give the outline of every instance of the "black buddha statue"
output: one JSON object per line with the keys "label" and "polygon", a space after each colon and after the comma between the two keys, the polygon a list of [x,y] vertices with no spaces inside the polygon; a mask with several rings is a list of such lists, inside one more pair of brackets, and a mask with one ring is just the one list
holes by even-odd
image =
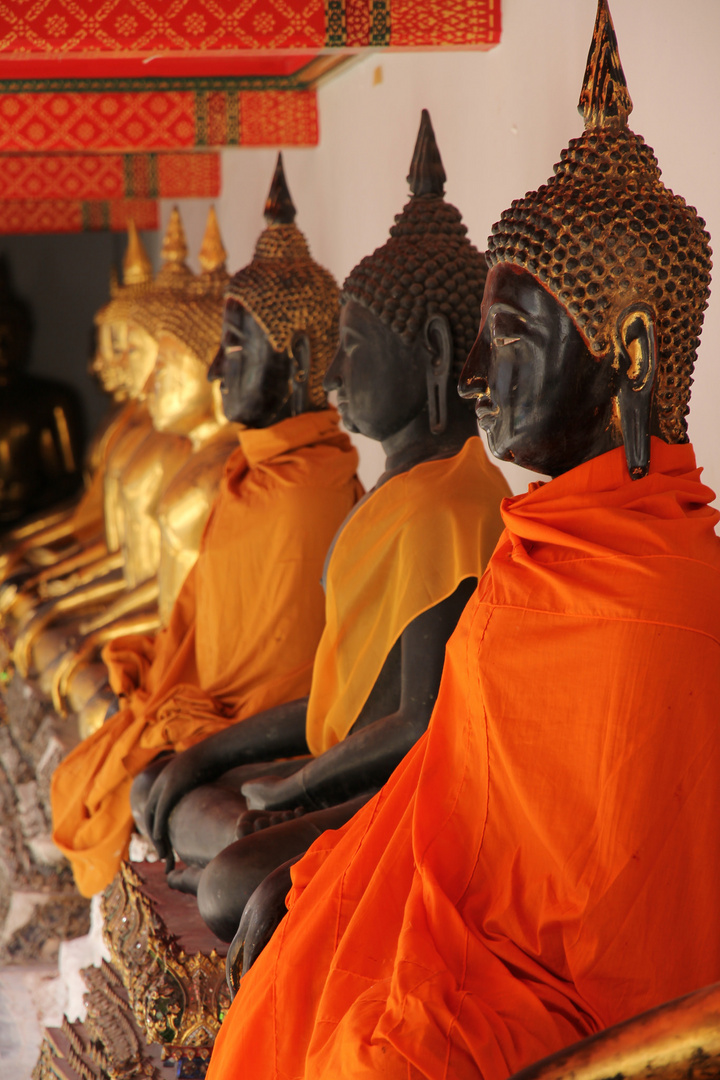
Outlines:
{"label": "black buddha statue", "polygon": [[33,325],[29,306],[14,293],[7,259],[0,258],[0,453],[0,527],[6,527],[73,494],[82,481],[82,419],[79,400],[71,388],[59,382],[26,374],[25,370],[29,357]]}
{"label": "black buddha statue", "polygon": [[[229,940],[234,934],[247,899],[270,870],[303,852],[322,830],[343,824],[382,784],[427,726],[439,684],[445,645],[500,533],[499,502],[508,490],[499,472],[488,463],[469,408],[455,394],[456,380],[473,337],[485,275],[484,258],[468,240],[459,212],[443,198],[445,176],[427,112],[423,115],[410,173],[411,199],[397,219],[387,243],[353,269],[344,285],[340,321],[340,345],[324,380],[327,390],[335,390],[345,426],[380,442],[386,455],[386,469],[374,488],[341,528],[326,563],[327,625],[316,658],[310,697],[252,717],[191,748],[164,767],[149,793],[135,789],[135,818],[172,864],[174,850],[189,867],[172,873],[171,884],[197,893],[201,913],[215,931]],[[252,390],[249,382],[225,392],[247,398]],[[233,346],[228,335],[224,340],[225,357]]]}

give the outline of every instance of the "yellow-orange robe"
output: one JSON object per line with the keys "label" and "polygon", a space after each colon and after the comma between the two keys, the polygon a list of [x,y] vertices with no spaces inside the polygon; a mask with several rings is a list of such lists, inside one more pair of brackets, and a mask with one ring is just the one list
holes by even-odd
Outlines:
{"label": "yellow-orange robe", "polygon": [[52,784],[54,840],[71,862],[79,889],[88,896],[108,885],[126,851],[132,825],[128,793],[133,779],[163,749],[183,750],[234,721],[309,693],[314,653],[324,625],[324,599],[321,581],[323,563],[330,541],[362,490],[354,476],[358,458],[346,435],[339,431],[336,411],[328,410],[291,418],[266,429],[241,431],[239,449],[230,456],[221,488],[204,532],[199,558],[178,596],[168,627],[155,638],[139,635],[119,639],[105,652],[114,689],[128,698],[124,707],[58,765]]}
{"label": "yellow-orange robe", "polygon": [[324,833],[294,870],[288,914],[243,983],[218,1037],[207,1080],[318,1080],[322,1077],[449,1080],[502,1080],[515,1070],[598,1029],[720,978],[720,846],[720,543],[713,531],[719,515],[707,505],[714,494],[701,484],[690,445],[668,446],[653,438],[650,475],[630,482],[621,447],[504,504],[505,533],[448,646],[443,681],[429,729],[382,789],[341,831]]}
{"label": "yellow-orange robe", "polygon": [[489,461],[481,440],[472,436],[454,456],[423,462],[387,480],[358,506],[338,536],[327,567],[326,623],[316,655],[307,714],[306,736],[311,753],[318,755],[345,738],[360,714],[394,645],[415,619],[453,594],[463,580],[480,577],[503,529],[499,503],[511,493],[501,471]]}

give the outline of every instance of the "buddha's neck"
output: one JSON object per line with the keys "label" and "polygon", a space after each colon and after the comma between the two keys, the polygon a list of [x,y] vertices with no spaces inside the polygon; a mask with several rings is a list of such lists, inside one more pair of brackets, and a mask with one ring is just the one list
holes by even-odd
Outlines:
{"label": "buddha's neck", "polygon": [[193,452],[197,451],[209,441],[217,432],[220,429],[221,425],[213,415],[206,418],[190,431],[187,435],[191,442]]}
{"label": "buddha's neck", "polygon": [[453,456],[461,450],[468,438],[478,433],[474,417],[463,404],[449,401],[447,428],[442,434],[435,435],[430,430],[427,408],[413,419],[403,430],[382,443],[386,456],[385,470],[375,486],[380,486],[390,478],[407,471],[424,461]]}

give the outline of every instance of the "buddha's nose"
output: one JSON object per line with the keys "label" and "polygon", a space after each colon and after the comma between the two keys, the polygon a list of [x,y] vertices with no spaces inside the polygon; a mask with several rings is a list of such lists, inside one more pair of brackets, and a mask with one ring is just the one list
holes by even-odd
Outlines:
{"label": "buddha's nose", "polygon": [[460,375],[458,386],[458,393],[463,398],[474,398],[488,392],[486,347],[481,334],[478,334]]}
{"label": "buddha's nose", "polygon": [[339,347],[336,351],[334,356],[327,369],[323,381],[323,387],[326,392],[330,392],[339,388],[342,382],[341,376],[342,354],[342,347]]}

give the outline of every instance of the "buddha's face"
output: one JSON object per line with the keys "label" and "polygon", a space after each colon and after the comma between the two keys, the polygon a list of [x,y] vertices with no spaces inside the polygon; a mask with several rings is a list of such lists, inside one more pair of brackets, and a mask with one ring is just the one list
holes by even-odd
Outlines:
{"label": "buddha's face", "polygon": [[125,357],[127,382],[130,396],[134,398],[143,398],[148,380],[153,371],[158,351],[158,344],[156,340],[147,330],[131,320],[127,324],[127,345]]}
{"label": "buddha's face", "polygon": [[474,399],[479,424],[487,433],[489,448],[496,457],[554,477],[622,442],[613,417],[615,379],[610,358],[594,358],[568,314],[531,274],[508,264],[498,264],[488,276],[483,299],[480,330],[459,380],[460,396]]}
{"label": "buddha's face", "polygon": [[419,340],[407,345],[372,312],[350,298],[341,305],[339,328],[339,347],[325,375],[324,384],[326,391],[337,391],[337,406],[346,428],[382,442],[401,431],[427,406],[426,351]]}
{"label": "buddha's face", "polygon": [[106,392],[111,393],[118,401],[128,397],[126,370],[127,324],[124,320],[120,322],[101,323],[98,328],[96,352],[90,366],[91,371],[96,374]]}
{"label": "buddha's face", "polygon": [[156,430],[176,434],[187,435],[200,423],[212,416],[213,406],[211,389],[207,381],[207,369],[188,349],[186,345],[171,333],[163,332],[158,335],[158,351],[148,398],[148,407]]}
{"label": "buddha's face", "polygon": [[290,415],[290,382],[291,362],[287,353],[279,353],[274,350],[264,331],[251,314],[236,301],[230,298],[225,303],[221,344],[208,373],[208,379],[219,381],[225,415],[228,420],[241,423],[250,428],[264,428]]}

